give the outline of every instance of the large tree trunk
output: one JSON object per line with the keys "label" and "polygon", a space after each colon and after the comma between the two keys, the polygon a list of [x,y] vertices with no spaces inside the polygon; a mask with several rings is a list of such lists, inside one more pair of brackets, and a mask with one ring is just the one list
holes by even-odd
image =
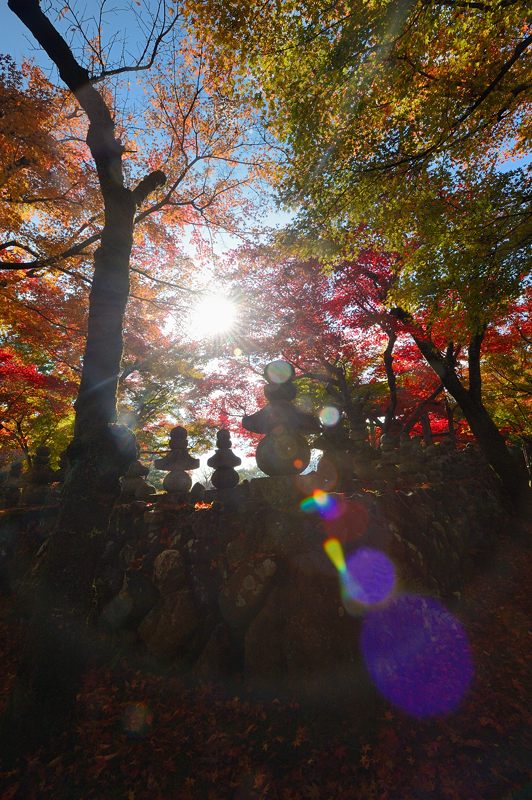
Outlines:
{"label": "large tree trunk", "polygon": [[77,400],[74,439],[69,448],[69,463],[57,523],[31,584],[31,619],[16,686],[4,725],[4,749],[10,746],[14,755],[20,747],[30,748],[43,741],[54,728],[60,730],[71,716],[79,683],[90,647],[89,621],[94,597],[93,583],[105,542],[109,517],[119,489],[119,478],[137,454],[132,433],[116,425],[116,393],[122,353],[122,331],[129,290],[129,264],[132,245],[135,209],[154,189],[166,180],[159,170],[145,177],[135,189],[125,188],[122,165],[123,147],[116,137],[111,113],[100,93],[95,89],[86,70],[78,64],[67,44],[40,9],[38,0],[9,0],[8,5],[26,26],[57,67],[61,76],[90,119],[87,140],[96,165],[105,211],[101,242],[94,259],[94,271],[89,304],[89,321],[80,388]]}
{"label": "large tree trunk", "polygon": [[82,435],[86,427],[114,422],[116,418],[116,396],[123,344],[122,337],[125,310],[129,294],[129,264],[133,238],[133,225],[136,206],[131,192],[124,190],[106,204],[106,215],[101,243],[94,258],[94,273],[90,295],[88,328],[79,393],[76,402],[76,436]]}
{"label": "large tree trunk", "polygon": [[[129,265],[132,246],[135,211],[148,195],[167,180],[161,171],[150,172],[133,190],[125,187],[122,160],[124,148],[116,136],[113,117],[103,97],[94,87],[87,71],[76,60],[68,45],[41,10],[39,0],[8,0],[9,7],[21,20],[57,67],[61,77],[78,101],[89,120],[87,142],[96,166],[105,212],[100,246],[95,254],[93,279],[89,303],[89,321],[80,387],[77,401],[74,439],[69,449],[69,468],[64,488],[58,526],[51,538],[46,561],[62,561],[68,573],[77,568],[79,580],[75,588],[71,579],[67,581],[69,594],[74,590],[80,602],[84,591],[92,584],[91,559],[87,564],[79,554],[72,564],[65,564],[74,553],[64,543],[74,541],[77,548],[84,549],[83,538],[95,542],[103,532],[119,487],[118,480],[136,454],[131,434],[111,424],[116,421],[116,394],[122,354],[122,335],[125,310],[129,293]],[[48,570],[54,581],[56,595],[63,590],[57,564],[53,568]]]}

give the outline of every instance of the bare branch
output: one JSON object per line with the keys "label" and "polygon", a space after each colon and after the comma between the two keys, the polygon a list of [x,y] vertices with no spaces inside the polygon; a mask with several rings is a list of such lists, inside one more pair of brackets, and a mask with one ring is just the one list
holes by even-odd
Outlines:
{"label": "bare branch", "polygon": [[94,83],[101,81],[109,77],[131,72],[148,71],[153,65],[161,44],[173,29],[179,18],[177,14],[165,26],[166,12],[163,3],[163,20],[161,29],[153,44],[149,58],[145,61],[149,47],[154,35],[158,19],[158,12],[155,17],[151,32],[147,37],[145,47],[136,64],[132,65],[125,65],[120,67],[109,69],[104,69],[99,75],[91,77],[91,82]]}

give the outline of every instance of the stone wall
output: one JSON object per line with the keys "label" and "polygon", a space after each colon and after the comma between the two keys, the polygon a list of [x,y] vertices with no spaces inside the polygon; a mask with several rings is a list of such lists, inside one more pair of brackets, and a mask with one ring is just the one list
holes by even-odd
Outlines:
{"label": "stone wall", "polygon": [[[239,679],[258,690],[275,693],[285,690],[324,703],[354,695],[360,703],[373,697],[358,650],[360,617],[351,615],[342,602],[338,574],[323,550],[325,539],[337,538],[347,554],[363,546],[386,552],[397,568],[398,586],[447,597],[461,591],[478,562],[507,524],[496,481],[479,474],[438,484],[326,495],[334,514],[303,511],[300,502],[310,485],[286,478],[263,478],[210,497],[212,502],[164,502],[164,497],[118,503],[115,509],[96,587],[99,605],[98,624],[105,635],[139,649],[156,662],[179,665],[206,679]],[[50,526],[50,508],[45,523],[19,510],[2,513],[0,539],[9,542],[11,563],[19,566],[3,572],[15,584],[28,561],[28,552],[39,548]],[[17,543],[23,545],[24,559],[17,552]]]}
{"label": "stone wall", "polygon": [[118,505],[112,524],[112,537],[100,577],[101,625],[129,641],[135,641],[158,661],[186,665],[205,678],[240,676],[256,688],[277,692],[283,688],[316,698],[340,692],[345,697],[346,681],[352,687],[366,683],[358,651],[359,618],[348,613],[342,602],[338,574],[322,549],[326,538],[338,538],[347,554],[362,546],[386,552],[397,568],[399,588],[409,587],[446,598],[460,592],[484,552],[488,552],[506,523],[496,483],[472,481],[408,490],[329,495],[341,513],[331,519],[300,510],[298,493],[289,487],[280,492],[281,479],[268,478],[233,491],[229,505],[218,502],[147,512],[141,503]]}

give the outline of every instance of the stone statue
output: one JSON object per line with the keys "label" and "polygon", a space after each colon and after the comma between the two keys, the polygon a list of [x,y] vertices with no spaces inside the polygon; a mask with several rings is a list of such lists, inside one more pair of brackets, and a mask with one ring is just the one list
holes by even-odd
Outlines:
{"label": "stone statue", "polygon": [[36,450],[31,467],[25,478],[25,485],[22,491],[21,505],[38,505],[46,503],[51,495],[50,485],[57,480],[55,472],[50,465],[50,450],[46,445],[41,445]]}
{"label": "stone statue", "polygon": [[211,478],[213,485],[218,489],[229,489],[235,487],[239,482],[238,472],[233,468],[241,464],[241,459],[232,452],[230,433],[228,429],[220,429],[217,434],[217,439],[216,443],[217,449],[215,453],[207,462],[208,466],[213,467],[214,471]]}
{"label": "stone statue", "polygon": [[161,458],[154,461],[154,468],[170,472],[164,479],[163,486],[172,501],[179,502],[184,499],[183,495],[188,494],[192,485],[192,480],[187,470],[193,470],[199,467],[200,461],[189,454],[188,449],[188,438],[186,429],[178,425],[170,431],[170,452]]}
{"label": "stone statue", "polygon": [[244,417],[242,423],[244,428],[252,432],[266,434],[259,443],[256,453],[257,466],[268,475],[273,476],[299,474],[307,467],[310,461],[310,448],[303,434],[318,432],[320,428],[318,420],[312,415],[298,409],[292,402],[296,396],[297,390],[293,382],[295,375],[293,367],[282,360],[272,362],[266,367],[264,375],[267,382],[264,391],[268,404],[254,414]]}
{"label": "stone statue", "polygon": [[150,469],[137,460],[131,463],[125,475],[121,480],[121,489],[120,502],[131,502],[135,500],[147,500],[156,493],[155,487],[147,482],[145,479]]}
{"label": "stone statue", "polygon": [[330,490],[343,491],[351,488],[350,484],[354,476],[353,459],[354,444],[350,439],[344,423],[341,419],[334,427],[325,428],[321,434],[313,441],[313,446],[323,452],[317,468],[317,473],[325,488]]}

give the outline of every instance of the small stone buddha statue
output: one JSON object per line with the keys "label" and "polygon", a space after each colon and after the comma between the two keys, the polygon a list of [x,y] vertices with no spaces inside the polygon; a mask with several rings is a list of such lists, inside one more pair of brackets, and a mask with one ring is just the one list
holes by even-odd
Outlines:
{"label": "small stone buddha statue", "polygon": [[23,489],[21,501],[22,505],[37,505],[45,503],[50,498],[51,492],[50,485],[56,481],[55,472],[50,465],[50,459],[51,451],[47,446],[41,445],[36,450],[31,467],[25,478],[25,485]]}
{"label": "small stone buddha statue", "polygon": [[310,448],[303,434],[308,433],[317,433],[320,429],[318,420],[312,415],[297,408],[292,402],[296,396],[297,390],[293,382],[295,375],[293,367],[285,361],[278,360],[270,363],[266,368],[264,374],[267,382],[264,391],[268,404],[255,413],[244,417],[242,423],[244,428],[250,432],[266,434],[257,447],[256,456],[257,465],[266,475],[274,476],[300,474],[310,463]]}
{"label": "small stone buddha statue", "polygon": [[163,486],[171,500],[178,502],[189,492],[193,482],[187,471],[199,468],[200,460],[189,455],[188,448],[188,438],[186,429],[178,425],[170,431],[170,452],[161,458],[154,461],[154,468],[170,472],[164,479]]}
{"label": "small stone buddha statue", "polygon": [[15,461],[10,465],[8,473],[2,486],[1,497],[2,502],[0,507],[7,508],[12,508],[19,505],[21,493],[21,488],[24,482],[23,471],[23,463],[20,461]]}
{"label": "small stone buddha statue", "polygon": [[216,443],[217,449],[214,455],[208,459],[207,464],[215,469],[210,479],[217,489],[229,489],[235,487],[239,482],[239,476],[234,467],[241,465],[241,459],[232,452],[230,433],[227,429],[218,430]]}
{"label": "small stone buddha statue", "polygon": [[147,482],[145,479],[149,472],[149,468],[137,460],[131,463],[125,475],[121,480],[121,489],[120,502],[131,502],[135,500],[147,500],[156,493],[155,487]]}

